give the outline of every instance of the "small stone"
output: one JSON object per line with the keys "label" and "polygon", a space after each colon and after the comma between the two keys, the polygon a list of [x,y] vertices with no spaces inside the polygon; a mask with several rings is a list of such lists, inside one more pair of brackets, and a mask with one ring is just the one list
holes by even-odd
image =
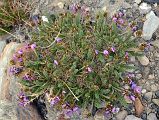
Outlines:
{"label": "small stone", "polygon": [[147,120],[158,120],[155,113],[151,113],[147,116]]}
{"label": "small stone", "polygon": [[153,93],[151,92],[147,92],[144,96],[145,99],[149,102],[151,102],[152,97]]}
{"label": "small stone", "polygon": [[57,4],[60,9],[63,9],[64,7],[64,3],[60,2]]}
{"label": "small stone", "polygon": [[158,107],[159,105],[159,99],[154,99],[152,100]]}
{"label": "small stone", "polygon": [[145,14],[149,12],[150,12],[151,8],[151,6],[146,3],[142,3],[139,7],[140,12],[141,14]]}
{"label": "small stone", "polygon": [[147,93],[146,92],[146,89],[144,89],[140,92],[143,94]]}
{"label": "small stone", "polygon": [[159,0],[144,0],[144,2],[153,3],[159,3]]}
{"label": "small stone", "polygon": [[130,58],[130,62],[134,63],[136,60],[135,61],[135,56],[131,56]]}
{"label": "small stone", "polygon": [[141,0],[135,0],[135,3],[140,4],[141,2]]}
{"label": "small stone", "polygon": [[158,90],[158,86],[156,84],[152,84],[151,87],[151,91],[153,91],[154,92]]}
{"label": "small stone", "polygon": [[138,80],[142,78],[142,74],[136,74],[136,79],[138,79]]}
{"label": "small stone", "polygon": [[143,113],[141,116],[141,117],[143,120],[147,120],[147,113]]}
{"label": "small stone", "polygon": [[137,57],[139,61],[141,64],[141,65],[146,66],[149,64],[149,59],[144,55],[145,56],[141,56]]}
{"label": "small stone", "polygon": [[153,11],[150,12],[150,13],[146,15],[146,19],[147,19],[144,23],[143,29],[143,33],[142,37],[146,40],[150,40],[151,39],[153,34],[157,29],[159,25],[159,21],[158,23],[159,19],[156,15],[155,15]]}
{"label": "small stone", "polygon": [[156,97],[159,98],[159,91],[158,89],[155,93]]}
{"label": "small stone", "polygon": [[94,118],[96,120],[106,120],[104,119],[104,115],[103,111],[99,110],[98,110],[95,115]]}
{"label": "small stone", "polygon": [[107,11],[107,7],[105,6],[101,9],[105,12]]}
{"label": "small stone", "polygon": [[151,44],[156,47],[159,48],[159,40],[154,40],[156,41],[152,41]]}
{"label": "small stone", "polygon": [[123,110],[124,111],[120,111],[118,114],[117,112],[116,119],[117,120],[124,120],[126,117],[128,113],[126,112],[128,111]]}
{"label": "small stone", "polygon": [[137,117],[133,115],[129,115],[124,119],[127,120],[142,120],[142,119]]}
{"label": "small stone", "polygon": [[148,76],[149,81],[150,80],[153,80],[155,78],[154,74],[152,74]]}

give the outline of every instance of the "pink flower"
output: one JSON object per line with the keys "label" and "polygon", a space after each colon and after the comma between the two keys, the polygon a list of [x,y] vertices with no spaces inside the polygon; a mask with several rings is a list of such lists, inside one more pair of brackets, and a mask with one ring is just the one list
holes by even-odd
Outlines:
{"label": "pink flower", "polygon": [[57,43],[61,42],[62,38],[57,37],[56,39],[55,37],[55,39]]}
{"label": "pink flower", "polygon": [[111,51],[114,52],[115,52],[116,48],[115,50],[115,47],[111,47]]}
{"label": "pink flower", "polygon": [[136,98],[134,97],[136,96],[130,95],[130,99],[133,101],[135,101]]}
{"label": "pink flower", "polygon": [[35,42],[34,44],[31,45],[31,49],[34,50],[35,50],[36,46]]}
{"label": "pink flower", "polygon": [[120,18],[119,20],[118,18],[118,22],[121,24],[124,24],[124,20]]}
{"label": "pink flower", "polygon": [[115,17],[114,17],[111,19],[115,22],[117,22],[118,19]]}
{"label": "pink flower", "polygon": [[58,64],[57,60],[54,60],[54,64],[57,65],[58,65]]}
{"label": "pink flower", "polygon": [[91,67],[87,67],[87,69],[89,73],[92,72],[92,68]]}
{"label": "pink flower", "polygon": [[100,53],[99,52],[98,50],[95,50],[95,53],[96,55]]}
{"label": "pink flower", "polygon": [[22,55],[23,54],[23,50],[21,48],[18,52],[18,54]]}
{"label": "pink flower", "polygon": [[110,53],[106,50],[104,50],[103,53],[104,55],[108,55]]}

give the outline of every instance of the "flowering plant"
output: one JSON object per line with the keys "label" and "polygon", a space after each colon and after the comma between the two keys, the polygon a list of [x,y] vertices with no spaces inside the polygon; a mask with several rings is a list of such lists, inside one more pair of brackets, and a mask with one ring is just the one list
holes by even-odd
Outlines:
{"label": "flowering plant", "polygon": [[[79,107],[86,108],[90,105],[92,109],[95,108],[101,108],[106,110],[106,114],[111,112],[115,113],[119,109],[113,106],[119,103],[122,105],[127,105],[123,97],[126,96],[133,100],[138,96],[141,90],[132,80],[134,76],[126,70],[135,68],[129,65],[129,60],[130,56],[135,55],[135,52],[129,48],[137,47],[133,39],[131,38],[132,34],[132,28],[128,28],[124,31],[125,22],[124,24],[123,14],[119,14],[113,17],[113,21],[109,22],[107,19],[106,14],[99,14],[93,18],[86,10],[82,15],[77,12],[78,7],[73,9],[73,13],[68,12],[56,16],[55,19],[48,18],[47,22],[42,22],[38,27],[38,31],[32,31],[32,44],[27,44],[16,52],[11,61],[12,65],[11,70],[12,74],[18,75],[22,78],[20,81],[22,88],[26,95],[22,93],[20,95],[20,99],[21,105],[25,105],[30,102],[31,102],[39,96],[44,94],[50,103],[50,105],[59,109],[63,109],[66,114],[70,116],[74,113],[79,113]],[[125,89],[125,85],[131,86]],[[133,33],[134,31],[136,28],[133,28]]]}

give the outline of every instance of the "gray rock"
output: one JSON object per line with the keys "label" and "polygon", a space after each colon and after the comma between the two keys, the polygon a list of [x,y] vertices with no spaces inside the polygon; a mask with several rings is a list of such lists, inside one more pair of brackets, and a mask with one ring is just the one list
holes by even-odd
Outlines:
{"label": "gray rock", "polygon": [[138,80],[142,78],[142,74],[136,74],[136,79],[138,79]]}
{"label": "gray rock", "polygon": [[133,115],[129,115],[124,119],[127,120],[142,120],[142,119],[137,117]]}
{"label": "gray rock", "polygon": [[116,116],[116,120],[124,120],[126,117],[128,113],[126,112],[128,111],[122,110],[124,111],[120,111]]}
{"label": "gray rock", "polygon": [[151,102],[152,97],[153,93],[151,92],[147,92],[146,94],[145,92],[144,98],[149,102]]}
{"label": "gray rock", "polygon": [[155,113],[151,113],[147,116],[147,120],[158,120]]}
{"label": "gray rock", "polygon": [[155,84],[152,84],[151,87],[151,91],[155,92],[156,91],[157,91],[159,87]]}
{"label": "gray rock", "polygon": [[140,13],[143,14],[147,14],[149,11],[150,13],[151,7],[149,4],[145,3],[141,3],[141,5],[139,7]]}
{"label": "gray rock", "polygon": [[156,41],[152,41],[151,44],[156,47],[159,48],[159,40],[154,40]]}
{"label": "gray rock", "polygon": [[141,2],[141,0],[135,0],[135,3],[140,4]]}
{"label": "gray rock", "polygon": [[159,105],[159,99],[154,99],[152,100],[154,104],[155,103],[158,107]]}
{"label": "gray rock", "polygon": [[0,41],[0,53],[1,53],[6,45],[6,42],[4,41]]}
{"label": "gray rock", "polygon": [[159,90],[155,92],[156,97],[159,98]]}
{"label": "gray rock", "polygon": [[153,11],[150,12],[150,13],[146,15],[146,19],[148,19],[144,22],[143,31],[143,36],[142,37],[146,40],[150,40],[153,34],[157,29],[159,25],[159,18],[155,15]]}
{"label": "gray rock", "polygon": [[141,93],[144,94],[146,93],[146,89],[142,89]]}
{"label": "gray rock", "polygon": [[159,3],[159,0],[144,0],[144,2],[153,3]]}
{"label": "gray rock", "polygon": [[141,64],[141,65],[146,66],[149,64],[149,60],[145,55],[143,56],[139,56],[137,57],[139,61]]}

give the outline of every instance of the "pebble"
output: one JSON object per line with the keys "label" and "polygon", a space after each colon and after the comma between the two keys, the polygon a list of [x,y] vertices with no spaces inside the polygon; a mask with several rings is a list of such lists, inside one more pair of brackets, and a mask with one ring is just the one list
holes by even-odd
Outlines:
{"label": "pebble", "polygon": [[152,99],[152,102],[156,104],[158,107],[159,105],[159,99]]}
{"label": "pebble", "polygon": [[153,3],[159,3],[159,0],[144,0],[144,2]]}
{"label": "pebble", "polygon": [[154,92],[158,90],[158,86],[156,84],[152,84],[151,87],[151,91]]}
{"label": "pebble", "polygon": [[158,120],[155,113],[151,113],[147,116],[147,120]]}
{"label": "pebble", "polygon": [[60,9],[63,9],[64,7],[64,3],[60,2],[57,4]]}
{"label": "pebble", "polygon": [[150,40],[151,39],[153,34],[157,29],[159,25],[159,21],[158,23],[159,19],[156,15],[155,15],[153,11],[150,12],[150,13],[146,15],[146,19],[147,19],[144,23],[143,29],[143,33],[142,37],[146,40]]}
{"label": "pebble", "polygon": [[142,78],[142,74],[136,74],[136,79],[141,79]]}
{"label": "pebble", "polygon": [[149,12],[150,12],[151,8],[152,7],[148,4],[143,2],[142,4],[141,2],[141,6],[140,4],[139,9],[141,14],[145,14]]}
{"label": "pebble", "polygon": [[155,95],[159,100],[159,91],[158,89],[155,93]]}
{"label": "pebble", "polygon": [[139,61],[141,64],[141,65],[146,66],[149,64],[149,60],[145,55],[143,56],[139,56],[137,57]]}
{"label": "pebble", "polygon": [[159,40],[154,40],[156,41],[152,41],[151,44],[156,47],[159,48]]}
{"label": "pebble", "polygon": [[144,98],[149,102],[151,102],[152,97],[153,93],[151,92],[147,92],[146,94],[145,92]]}
{"label": "pebble", "polygon": [[141,93],[144,94],[146,93],[146,89],[142,89]]}
{"label": "pebble", "polygon": [[124,119],[127,120],[142,120],[142,119],[137,117],[133,115],[129,115]]}
{"label": "pebble", "polygon": [[135,3],[140,4],[141,2],[141,0],[135,0]]}
{"label": "pebble", "polygon": [[141,116],[141,117],[143,120],[147,120],[147,113],[143,113]]}
{"label": "pebble", "polygon": [[153,80],[155,78],[154,74],[150,74],[148,77],[149,80]]}
{"label": "pebble", "polygon": [[120,111],[116,116],[116,120],[124,120],[126,118],[127,114],[128,114],[126,110],[122,110],[124,111]]}

